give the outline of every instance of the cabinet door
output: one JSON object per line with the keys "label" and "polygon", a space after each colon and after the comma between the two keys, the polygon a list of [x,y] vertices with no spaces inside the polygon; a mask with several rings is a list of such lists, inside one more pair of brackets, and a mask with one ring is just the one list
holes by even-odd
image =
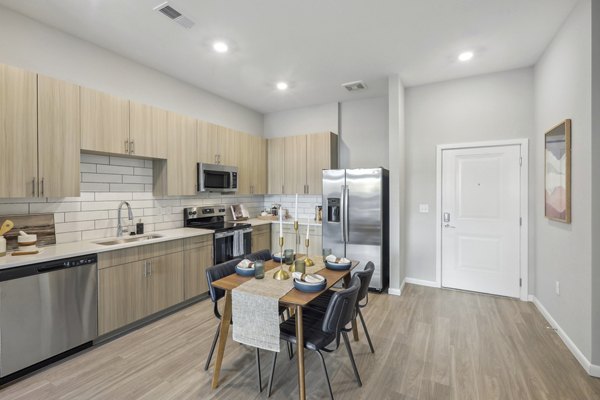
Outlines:
{"label": "cabinet door", "polygon": [[37,93],[36,84],[36,74],[16,68],[0,65],[0,198],[19,197],[36,197],[37,166],[37,125],[36,102]]}
{"label": "cabinet door", "polygon": [[129,101],[104,93],[89,88],[81,87],[81,149],[85,150],[117,154],[129,154]]}
{"label": "cabinet door", "polygon": [[307,163],[306,154],[307,144],[306,135],[299,136],[285,137],[285,152],[284,191],[285,194],[301,194],[305,193],[306,177],[306,167]]}
{"label": "cabinet door", "polygon": [[265,194],[267,191],[267,155],[266,140],[258,136],[249,135],[250,141],[250,179],[250,190],[251,194]]}
{"label": "cabinet door", "polygon": [[40,187],[39,195],[43,197],[78,197],[80,193],[80,92],[79,86],[44,76],[38,75],[38,154]]}
{"label": "cabinet door", "polygon": [[183,301],[184,292],[183,287],[183,252],[179,252],[158,257],[146,260],[148,271],[146,299],[148,315],[158,312]]}
{"label": "cabinet door", "polygon": [[229,128],[219,127],[219,159],[221,164],[226,165],[239,167],[239,163],[242,152],[241,141],[246,134]]}
{"label": "cabinet door", "polygon": [[322,194],[322,170],[327,169],[334,169],[338,167],[337,162],[337,135],[329,132],[324,133],[306,135],[307,145],[307,194]]}
{"label": "cabinet door", "polygon": [[198,161],[197,150],[197,120],[172,112],[168,112],[168,131],[169,133],[167,163],[167,194],[172,196],[177,195],[192,195],[196,194],[197,179],[197,171],[196,166]]}
{"label": "cabinet door", "polygon": [[252,190],[253,170],[252,165],[254,162],[251,135],[241,132],[236,132],[236,137],[234,145],[237,149],[238,156],[236,164],[238,168],[238,194],[252,194]]}
{"label": "cabinet door", "polygon": [[268,194],[283,194],[285,165],[284,163],[285,157],[285,138],[273,138],[268,140]]}
{"label": "cabinet door", "polygon": [[206,269],[213,265],[213,252],[212,239],[210,243],[203,246],[189,249],[184,252],[184,298],[186,300],[205,293],[208,291],[208,286],[206,276]]}
{"label": "cabinet door", "polygon": [[139,261],[98,270],[98,326],[100,335],[110,332],[142,318],[147,315],[145,303],[146,284],[146,280],[143,262]]}
{"label": "cabinet door", "polygon": [[271,249],[271,229],[270,225],[262,225],[258,227],[254,227],[252,235],[252,252],[259,251],[265,249]]}
{"label": "cabinet door", "polygon": [[197,141],[199,162],[214,164],[218,163],[218,126],[204,121],[198,121],[198,143]]}
{"label": "cabinet door", "polygon": [[167,158],[167,111],[151,106],[130,101],[130,153],[138,156],[163,159]]}

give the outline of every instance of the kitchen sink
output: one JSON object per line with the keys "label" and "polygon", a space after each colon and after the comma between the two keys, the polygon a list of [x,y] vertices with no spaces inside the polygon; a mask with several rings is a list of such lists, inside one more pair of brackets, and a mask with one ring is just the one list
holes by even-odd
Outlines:
{"label": "kitchen sink", "polygon": [[140,236],[135,236],[120,238],[112,239],[104,241],[99,241],[94,243],[101,245],[108,246],[123,244],[146,241],[163,237],[163,235],[153,234],[148,235]]}

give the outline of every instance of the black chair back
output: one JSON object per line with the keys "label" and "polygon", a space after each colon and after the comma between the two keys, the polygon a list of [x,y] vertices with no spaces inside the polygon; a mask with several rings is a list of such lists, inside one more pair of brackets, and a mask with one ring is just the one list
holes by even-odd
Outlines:
{"label": "black chair back", "polygon": [[355,307],[360,286],[360,279],[354,275],[348,288],[338,291],[333,294],[326,310],[322,325],[322,330],[327,333],[335,333],[339,344],[339,334],[344,327],[354,319]]}
{"label": "black chair back", "polygon": [[235,266],[241,261],[240,257],[232,260],[219,264],[209,267],[206,271],[206,276],[209,289],[209,293],[215,309],[215,315],[220,319],[220,314],[218,313],[217,304],[218,300],[224,297],[225,291],[222,289],[217,288],[212,285],[212,283],[222,278],[230,275],[235,273]]}
{"label": "black chair back", "polygon": [[367,295],[369,286],[375,269],[374,262],[369,261],[363,271],[357,272],[354,275],[359,277],[361,284],[360,289],[358,294],[357,303],[363,300]]}
{"label": "black chair back", "polygon": [[259,251],[249,254],[246,258],[252,261],[260,260],[267,261],[271,260],[273,258],[269,249],[264,249]]}

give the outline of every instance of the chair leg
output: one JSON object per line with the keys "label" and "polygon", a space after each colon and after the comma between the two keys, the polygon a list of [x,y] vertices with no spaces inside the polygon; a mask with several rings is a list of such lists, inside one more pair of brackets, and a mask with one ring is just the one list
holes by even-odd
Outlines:
{"label": "chair leg", "polygon": [[328,386],[329,391],[331,400],[334,400],[334,398],[331,385],[326,366],[325,361],[323,355],[320,351],[317,350],[316,352],[319,356],[321,359],[324,372]]}
{"label": "chair leg", "polygon": [[287,342],[288,353],[290,361],[292,358],[293,360],[294,355],[294,351],[293,344],[289,342]]}
{"label": "chair leg", "polygon": [[349,339],[347,333],[348,332],[342,332],[343,337],[346,348],[349,355],[354,372],[356,379],[358,383],[359,387],[362,387],[362,383],[353,355]]}
{"label": "chair leg", "polygon": [[219,337],[220,329],[220,323],[217,327],[208,357],[205,366],[204,371],[208,370],[211,361],[215,348],[217,342]]}
{"label": "chair leg", "polygon": [[271,393],[273,380],[274,378],[275,368],[276,366],[277,352],[273,352],[273,356],[271,373],[269,378],[268,389],[267,397],[270,397]]}
{"label": "chair leg", "polygon": [[375,353],[374,349],[368,330],[361,311],[360,308],[357,307],[358,314],[359,316],[368,341],[369,346],[372,353]]}
{"label": "chair leg", "polygon": [[256,348],[256,360],[258,376],[258,384],[259,392],[262,392],[262,379],[261,374],[260,355],[259,348]]}

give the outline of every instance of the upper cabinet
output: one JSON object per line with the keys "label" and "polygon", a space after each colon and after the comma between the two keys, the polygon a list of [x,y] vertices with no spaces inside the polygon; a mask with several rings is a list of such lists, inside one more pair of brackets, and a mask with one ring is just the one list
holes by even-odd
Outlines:
{"label": "upper cabinet", "polygon": [[329,132],[269,139],[268,144],[268,194],[322,194],[322,170],[338,168],[337,134]]}
{"label": "upper cabinet", "polygon": [[129,131],[129,100],[122,99],[114,96],[91,89],[82,87],[81,90],[81,149],[84,150],[117,154],[130,154]]}
{"label": "upper cabinet", "polygon": [[151,106],[131,101],[129,101],[130,115],[129,150],[130,154],[144,157],[165,159],[167,156],[167,119],[168,111]]}
{"label": "upper cabinet", "polygon": [[196,165],[198,161],[197,142],[197,120],[189,117],[172,112],[168,112],[167,116],[169,137],[167,148],[168,150],[166,168],[166,189],[165,194],[170,196],[181,195],[193,195],[197,193],[197,170]]}
{"label": "upper cabinet", "polygon": [[80,87],[70,83],[39,75],[38,80],[38,127],[39,197],[76,197],[80,195]]}
{"label": "upper cabinet", "polygon": [[37,106],[37,95],[36,74],[20,69],[0,64],[0,197],[34,197],[37,193]]}

